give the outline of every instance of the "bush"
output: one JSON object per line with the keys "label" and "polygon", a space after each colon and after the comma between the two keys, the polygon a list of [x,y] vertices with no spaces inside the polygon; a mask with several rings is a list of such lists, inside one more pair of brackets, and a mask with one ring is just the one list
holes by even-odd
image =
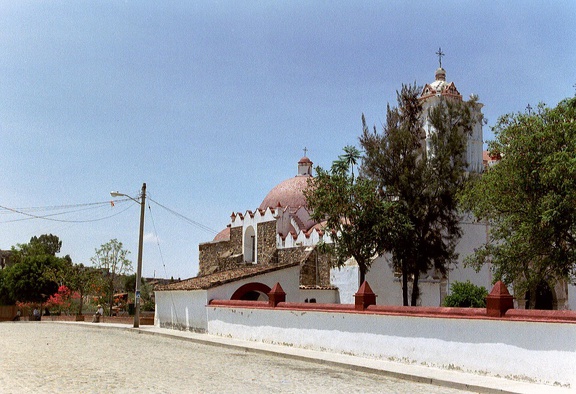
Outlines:
{"label": "bush", "polygon": [[443,305],[447,307],[467,307],[482,308],[486,307],[486,299],[488,292],[485,287],[477,286],[473,284],[469,281],[463,282],[454,281],[451,286],[451,294],[445,298]]}

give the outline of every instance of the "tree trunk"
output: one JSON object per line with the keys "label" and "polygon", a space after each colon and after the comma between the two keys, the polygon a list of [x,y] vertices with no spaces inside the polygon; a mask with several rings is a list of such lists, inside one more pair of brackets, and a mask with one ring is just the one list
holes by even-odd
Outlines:
{"label": "tree trunk", "polygon": [[362,285],[364,283],[366,274],[366,268],[361,265],[359,265],[360,281],[360,283],[358,287]]}
{"label": "tree trunk", "polygon": [[529,288],[529,292],[528,290],[529,296],[528,303],[525,308],[533,310],[536,306],[537,290],[537,285],[530,285]]}
{"label": "tree trunk", "polygon": [[403,306],[407,306],[409,305],[408,300],[408,270],[406,262],[402,261],[401,263],[402,269],[402,288],[403,302]]}
{"label": "tree trunk", "polygon": [[79,292],[80,297],[80,301],[78,314],[81,315],[82,315],[83,305],[83,292]]}
{"label": "tree trunk", "polygon": [[411,302],[411,306],[416,306],[419,298],[419,276],[420,272],[417,270],[414,274],[412,289]]}

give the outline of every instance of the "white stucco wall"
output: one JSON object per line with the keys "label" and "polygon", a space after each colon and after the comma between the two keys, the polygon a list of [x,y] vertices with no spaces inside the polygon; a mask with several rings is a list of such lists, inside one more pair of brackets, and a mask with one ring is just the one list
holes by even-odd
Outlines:
{"label": "white stucco wall", "polygon": [[207,290],[174,291],[155,291],[156,306],[155,321],[155,326],[167,327],[184,330],[206,332],[207,326],[206,307],[211,299],[229,300],[237,289],[245,284],[256,282],[262,283],[272,288],[276,283],[280,283],[286,294],[286,302],[304,302],[306,298],[316,298],[318,303],[331,303],[336,302],[336,291],[312,291],[299,289],[299,266],[289,268],[268,273],[221,285]]}
{"label": "white stucco wall", "polygon": [[[394,274],[390,265],[390,255],[385,256],[380,256],[374,260],[370,269],[366,276],[366,279],[373,291],[377,296],[376,301],[377,305],[403,305],[402,292],[402,284],[400,280],[394,278]],[[427,305],[425,302],[423,305]]]}
{"label": "white stucco wall", "polygon": [[574,310],[576,310],[576,286],[574,285],[569,284],[568,287],[568,302],[567,309]]}
{"label": "white stucco wall", "polygon": [[207,304],[207,290],[193,290],[191,291],[155,291],[155,298],[156,302],[155,311],[155,325],[161,327],[175,328],[176,329],[198,331],[202,332],[207,330],[207,320],[205,308]]}
{"label": "white stucco wall", "polygon": [[465,371],[516,378],[523,377],[550,384],[557,382],[564,384],[576,385],[576,324],[534,323],[494,320],[429,318],[348,313],[215,307],[207,307],[208,333],[215,335],[230,336],[235,338],[364,356],[445,368],[459,368]]}
{"label": "white stucco wall", "polygon": [[208,301],[213,299],[224,300],[229,300],[237,289],[242,286],[249,283],[256,282],[262,283],[271,288],[277,283],[280,283],[286,295],[286,302],[304,302],[300,300],[299,291],[299,266],[298,266],[288,268],[236,281],[216,287],[212,288],[208,290]]}
{"label": "white stucco wall", "polygon": [[359,285],[359,272],[358,267],[355,263],[348,265],[348,264],[338,268],[332,268],[330,272],[330,283],[334,286],[338,288],[338,302],[342,304],[355,304],[354,294],[358,291]]}
{"label": "white stucco wall", "polygon": [[473,254],[475,250],[488,241],[487,224],[475,222],[470,218],[465,218],[461,223],[462,230],[463,234],[456,247],[456,251],[459,255],[458,264],[452,266],[448,274],[448,285],[454,281],[465,282],[468,280],[475,285],[485,287],[489,292],[492,287],[492,278],[489,265],[484,265],[478,273],[473,268],[464,266],[464,259],[468,256]]}
{"label": "white stucco wall", "polygon": [[316,303],[331,303],[329,304],[339,303],[338,290],[326,290],[304,289],[299,289],[299,298],[298,302],[306,302],[307,299],[309,303],[314,298]]}

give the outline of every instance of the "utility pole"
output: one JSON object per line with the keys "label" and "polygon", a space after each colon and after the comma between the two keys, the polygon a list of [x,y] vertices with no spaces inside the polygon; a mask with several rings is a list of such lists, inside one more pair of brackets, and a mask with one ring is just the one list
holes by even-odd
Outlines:
{"label": "utility pole", "polygon": [[136,277],[135,292],[135,303],[134,328],[139,328],[140,312],[140,287],[141,283],[142,263],[143,242],[144,228],[145,207],[146,191],[146,183],[143,183],[141,194],[140,203],[141,207],[140,220],[139,241],[138,248],[138,256]]}

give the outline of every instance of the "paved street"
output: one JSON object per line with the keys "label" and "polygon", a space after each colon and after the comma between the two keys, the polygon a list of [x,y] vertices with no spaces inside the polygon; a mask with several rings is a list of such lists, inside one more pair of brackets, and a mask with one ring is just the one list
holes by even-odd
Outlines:
{"label": "paved street", "polygon": [[27,322],[13,323],[0,323],[0,393],[126,393],[142,392],[153,393],[327,393],[465,393],[463,391],[391,378],[380,375],[317,363],[223,347],[200,344],[157,335],[142,335],[130,330],[104,329],[100,326]]}

